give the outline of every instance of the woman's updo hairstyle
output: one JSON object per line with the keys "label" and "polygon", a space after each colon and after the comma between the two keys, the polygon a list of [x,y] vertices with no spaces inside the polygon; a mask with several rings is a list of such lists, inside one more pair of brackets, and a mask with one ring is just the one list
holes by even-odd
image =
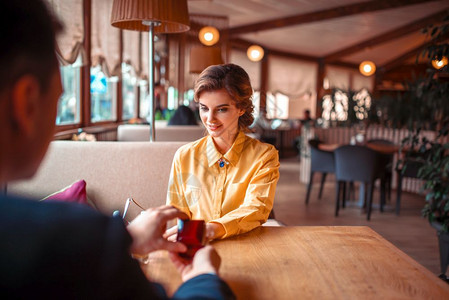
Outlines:
{"label": "woman's updo hairstyle", "polygon": [[244,114],[240,117],[238,122],[240,131],[248,131],[248,127],[254,122],[253,112],[254,108],[252,101],[253,90],[252,89],[249,77],[245,70],[239,66],[234,64],[223,64],[221,65],[214,65],[210,66],[204,70],[196,81],[194,91],[194,100],[198,103],[202,92],[209,91],[213,91],[225,89],[230,96],[235,102],[236,107],[244,110]]}

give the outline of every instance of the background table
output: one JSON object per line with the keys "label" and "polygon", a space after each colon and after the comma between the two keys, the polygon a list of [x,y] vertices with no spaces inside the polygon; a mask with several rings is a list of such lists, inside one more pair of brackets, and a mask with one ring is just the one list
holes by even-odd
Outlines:
{"label": "background table", "polygon": [[[246,234],[213,243],[222,258],[220,275],[232,288],[238,299],[384,299],[449,299],[449,285],[394,246],[368,227],[260,227]],[[171,295],[182,282],[165,251],[159,251],[151,255],[150,264],[141,266],[149,279],[162,283]]]}
{"label": "background table", "polygon": [[[372,143],[368,143],[364,145],[373,150],[383,154],[391,154],[389,155],[395,154],[399,151],[400,147],[399,145],[383,145]],[[318,149],[325,151],[333,152],[334,151],[339,147],[345,145],[343,144],[335,144],[337,143],[330,144],[322,143],[318,145]],[[401,151],[406,152],[406,148]]]}

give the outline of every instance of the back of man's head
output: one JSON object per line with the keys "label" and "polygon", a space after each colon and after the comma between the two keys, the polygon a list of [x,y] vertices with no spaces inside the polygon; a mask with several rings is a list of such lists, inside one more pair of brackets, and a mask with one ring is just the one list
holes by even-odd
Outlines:
{"label": "back of man's head", "polygon": [[46,4],[41,0],[6,0],[0,2],[0,92],[11,86],[17,79],[26,74],[30,74],[36,77],[39,81],[41,88],[45,90],[48,86],[49,78],[53,69],[58,66],[57,60],[55,54],[55,34],[63,27],[49,11]]}

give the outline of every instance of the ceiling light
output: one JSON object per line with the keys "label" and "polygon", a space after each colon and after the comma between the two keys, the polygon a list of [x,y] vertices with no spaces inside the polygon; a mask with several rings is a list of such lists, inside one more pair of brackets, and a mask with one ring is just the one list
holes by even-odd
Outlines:
{"label": "ceiling light", "polygon": [[362,75],[366,76],[370,76],[374,74],[376,70],[376,68],[375,64],[371,61],[363,61],[359,66],[359,70]]}
{"label": "ceiling light", "polygon": [[448,64],[448,58],[444,56],[441,59],[441,60],[436,59],[432,60],[432,65],[435,69],[439,69],[438,70],[442,68]]}
{"label": "ceiling light", "polygon": [[199,33],[199,39],[201,43],[207,46],[211,46],[215,44],[219,41],[219,32],[217,29],[217,28],[210,26],[206,26],[201,29]]}
{"label": "ceiling light", "polygon": [[247,51],[247,55],[250,60],[255,62],[259,61],[263,58],[264,54],[264,52],[263,48],[257,45],[253,45],[249,47]]}

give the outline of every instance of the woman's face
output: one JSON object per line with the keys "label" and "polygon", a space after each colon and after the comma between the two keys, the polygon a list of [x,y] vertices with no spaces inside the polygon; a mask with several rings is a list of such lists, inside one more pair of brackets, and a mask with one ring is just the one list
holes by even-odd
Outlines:
{"label": "woman's face", "polygon": [[239,118],[244,112],[243,110],[237,108],[234,101],[224,88],[220,90],[210,91],[205,91],[200,94],[199,101],[200,117],[210,136],[216,138],[233,139],[238,130],[238,122]]}

